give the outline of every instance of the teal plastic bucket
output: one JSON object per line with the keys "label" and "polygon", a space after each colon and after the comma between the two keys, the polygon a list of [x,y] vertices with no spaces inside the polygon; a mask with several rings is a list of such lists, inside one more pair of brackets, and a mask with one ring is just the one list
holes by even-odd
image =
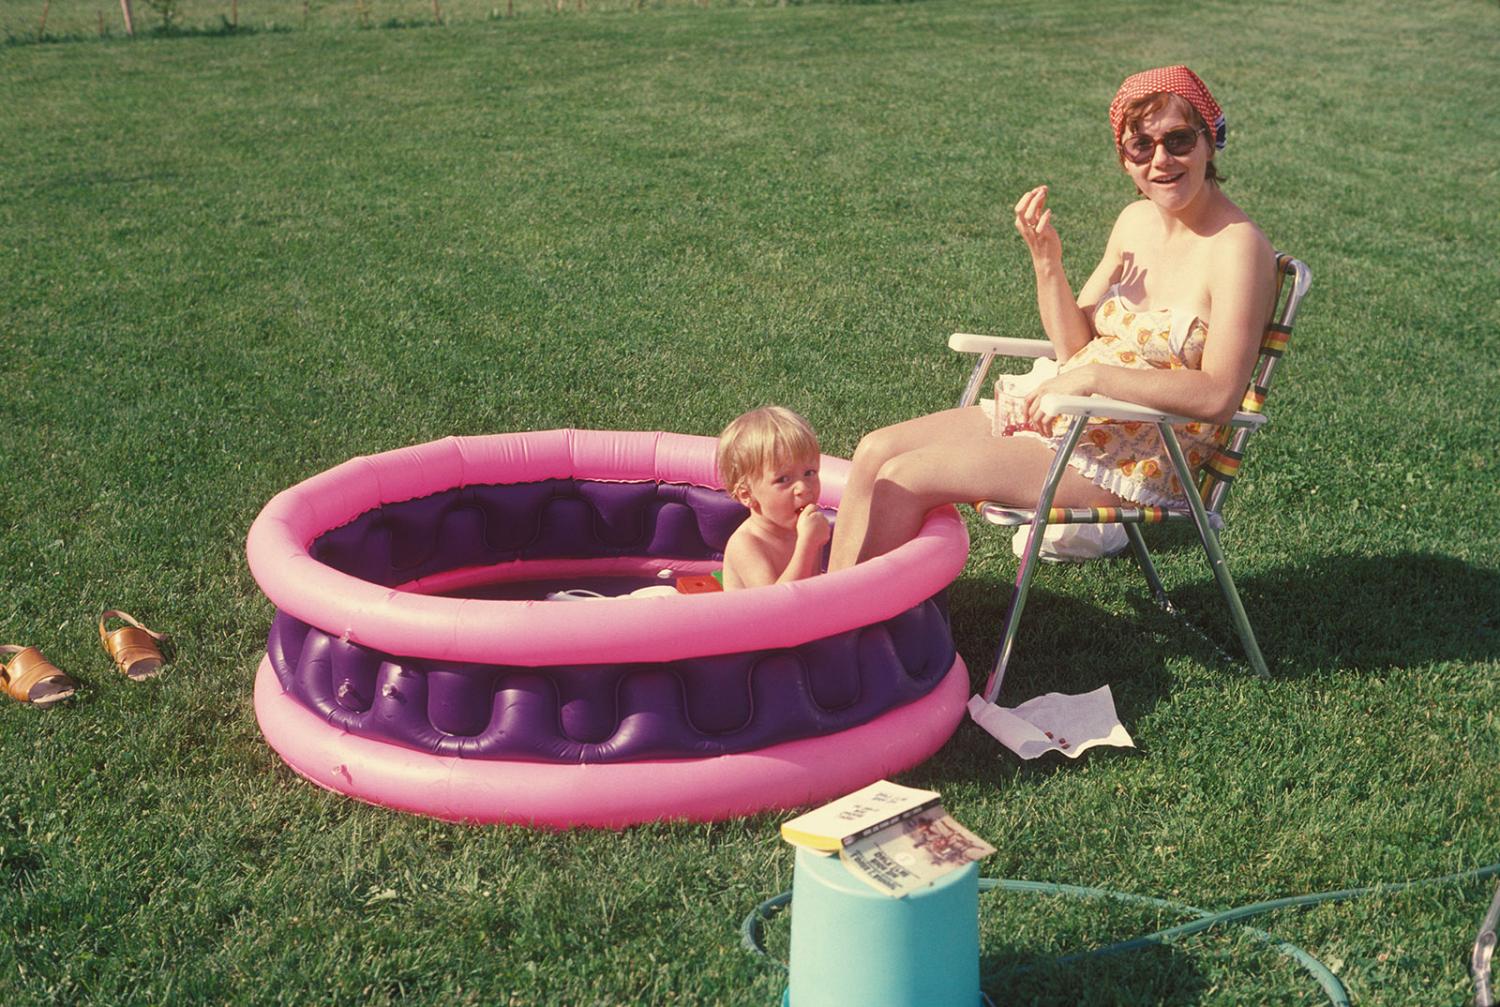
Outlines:
{"label": "teal plastic bucket", "polygon": [[798,847],[795,861],[791,915],[789,982],[782,1004],[794,1007],[975,1007],[980,1003],[978,936],[978,865],[972,863],[941,878],[931,886],[898,899],[879,893],[849,871],[837,856],[824,857]]}

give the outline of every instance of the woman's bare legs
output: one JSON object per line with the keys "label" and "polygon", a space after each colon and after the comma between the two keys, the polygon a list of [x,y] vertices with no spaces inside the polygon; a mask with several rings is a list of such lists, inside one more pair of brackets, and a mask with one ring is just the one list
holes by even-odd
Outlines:
{"label": "woman's bare legs", "polygon": [[[840,502],[829,565],[831,572],[883,554],[915,537],[928,511],[944,503],[969,502],[986,499],[1016,506],[1034,505],[1055,454],[1048,445],[1036,438],[992,436],[990,419],[976,406],[935,413],[866,434],[855,453]],[[1118,506],[1123,501],[1068,468],[1059,485],[1054,505],[1067,507]]]}

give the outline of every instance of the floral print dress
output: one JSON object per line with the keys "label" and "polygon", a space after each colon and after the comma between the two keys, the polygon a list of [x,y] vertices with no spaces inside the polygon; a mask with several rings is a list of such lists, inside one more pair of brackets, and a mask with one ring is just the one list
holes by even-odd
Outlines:
{"label": "floral print dress", "polygon": [[[1112,286],[1096,309],[1094,319],[1096,337],[1059,367],[1060,374],[1092,362],[1130,368],[1199,369],[1208,333],[1206,325],[1195,316],[1169,308],[1140,311],[1130,308]],[[1093,483],[1125,499],[1149,506],[1175,506],[1183,504],[1182,490],[1154,424],[1092,418],[1068,464]],[[1228,428],[1210,423],[1195,422],[1173,427],[1191,468],[1196,472],[1222,442]],[[1004,435],[1037,437],[1058,448],[1073,417],[1054,417],[1048,437],[1031,430],[1006,430]],[[996,390],[996,414],[1013,407],[1014,399],[1001,381]]]}

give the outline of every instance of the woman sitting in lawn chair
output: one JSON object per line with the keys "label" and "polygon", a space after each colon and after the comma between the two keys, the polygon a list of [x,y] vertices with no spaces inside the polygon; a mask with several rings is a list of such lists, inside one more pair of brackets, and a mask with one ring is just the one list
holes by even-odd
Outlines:
{"label": "woman sitting in lawn chair", "polygon": [[[1021,396],[997,387],[996,402],[940,412],[871,432],[858,445],[843,493],[828,569],[837,570],[887,552],[915,536],[927,511],[941,504],[985,499],[1019,507],[1035,502],[1070,418],[1045,416],[1040,405],[1043,395],[1101,395],[1204,421],[1175,428],[1184,452],[1194,468],[1214,452],[1225,422],[1241,404],[1276,295],[1275,257],[1267,238],[1221,190],[1213,154],[1226,143],[1222,111],[1200,79],[1184,65],[1137,73],[1122,84],[1109,109],[1120,162],[1144,198],[1126,207],[1115,223],[1103,257],[1075,298],[1064,272],[1045,185],[1024,194],[1015,207],[1015,225],[1031,252],[1041,324],[1056,352],[1059,372]],[[1053,502],[1058,507],[1172,506],[1184,494],[1152,424],[1109,424],[1089,429],[1072,454]]]}

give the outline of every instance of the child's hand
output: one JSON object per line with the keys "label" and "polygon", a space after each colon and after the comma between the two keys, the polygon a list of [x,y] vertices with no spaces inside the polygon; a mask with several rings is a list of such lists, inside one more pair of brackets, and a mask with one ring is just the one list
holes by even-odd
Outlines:
{"label": "child's hand", "polygon": [[796,530],[799,545],[804,545],[811,548],[820,548],[830,540],[831,529],[828,521],[815,504],[808,504],[803,508],[798,517]]}

